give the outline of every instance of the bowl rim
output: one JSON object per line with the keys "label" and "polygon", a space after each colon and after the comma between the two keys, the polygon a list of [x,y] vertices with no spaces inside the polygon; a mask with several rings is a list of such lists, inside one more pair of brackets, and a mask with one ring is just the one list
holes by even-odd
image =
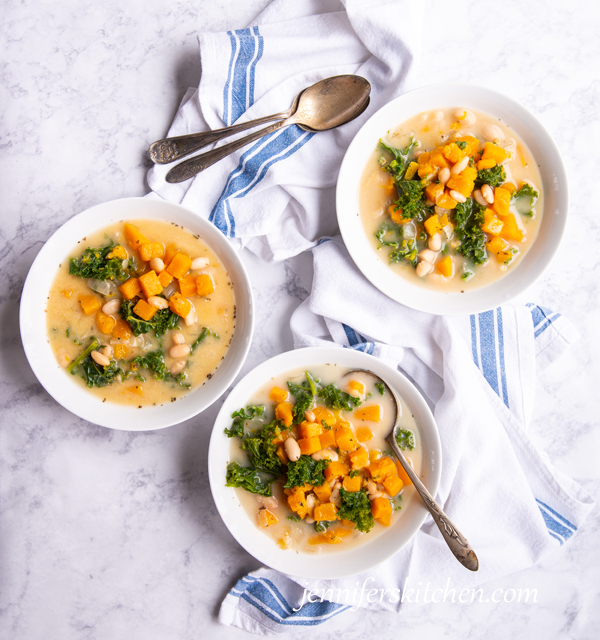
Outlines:
{"label": "bowl rim", "polygon": [[[414,309],[438,315],[464,315],[484,312],[506,303],[522,293],[540,277],[554,258],[564,235],[567,222],[569,197],[567,176],[562,158],[556,144],[547,130],[528,109],[512,98],[493,89],[473,84],[445,82],[420,86],[407,92],[385,104],[367,120],[352,140],[341,163],[336,190],[336,205],[338,224],[346,247],[358,269],[377,288],[393,300]],[[422,111],[459,105],[495,115],[509,113],[510,117],[500,118],[512,128],[527,145],[538,164],[544,191],[544,209],[538,235],[516,269],[500,279],[482,287],[461,292],[440,292],[414,285],[389,269],[375,253],[362,227],[358,205],[358,185],[368,157],[376,146],[377,141],[388,128],[382,123],[393,121],[394,112],[414,103],[411,113],[396,117],[394,127]],[[480,107],[479,104],[496,104],[496,111]],[[369,152],[363,153],[363,146],[370,140]],[[543,153],[534,153],[532,147],[545,149]],[[544,237],[544,251],[540,250],[540,237]],[[375,145],[371,143],[376,132]]]}
{"label": "bowl rim", "polygon": [[[239,372],[247,357],[254,329],[255,314],[252,287],[244,265],[226,237],[214,225],[183,206],[160,199],[144,197],[132,197],[112,200],[91,207],[75,215],[57,229],[45,243],[30,267],[22,292],[19,314],[20,333],[26,357],[37,379],[54,399],[73,414],[96,425],[118,430],[135,431],[148,431],[168,427],[193,417],[213,404],[228,388]],[[46,297],[37,295],[40,290],[48,291],[56,276],[58,267],[50,269],[47,265],[63,263],[68,257],[68,252],[84,237],[122,220],[149,220],[153,219],[176,223],[201,237],[223,263],[233,283],[236,303],[236,326],[231,343],[223,360],[210,380],[183,396],[174,403],[143,407],[141,411],[136,407],[107,402],[92,394],[75,380],[71,380],[57,362],[48,342],[45,319]]]}
{"label": "bowl rim", "polygon": [[373,540],[345,551],[341,550],[331,554],[290,553],[279,548],[274,541],[259,530],[251,521],[238,499],[235,490],[225,486],[226,465],[230,458],[231,441],[222,431],[231,424],[231,413],[247,403],[252,394],[268,383],[271,377],[299,368],[328,364],[368,368],[382,376],[404,399],[418,423],[423,445],[423,482],[434,497],[440,485],[442,461],[441,441],[434,417],[424,397],[407,377],[378,358],[362,352],[335,345],[330,347],[306,347],[282,353],[259,364],[237,383],[224,402],[215,420],[208,450],[208,467],[210,487],[217,510],[230,533],[245,550],[262,563],[285,574],[307,579],[334,579],[346,577],[366,571],[386,561],[412,540],[429,514],[421,500],[416,495],[410,502],[403,516]]}

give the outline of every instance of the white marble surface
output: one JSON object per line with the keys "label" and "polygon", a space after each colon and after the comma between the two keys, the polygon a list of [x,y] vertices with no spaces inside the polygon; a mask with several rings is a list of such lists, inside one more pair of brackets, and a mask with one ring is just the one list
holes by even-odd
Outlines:
{"label": "white marble surface", "polygon": [[[134,434],[109,431],[81,421],[56,404],[38,384],[25,359],[18,331],[18,305],[24,278],[41,245],[58,226],[79,211],[105,200],[147,193],[145,150],[151,141],[163,136],[185,89],[196,84],[200,74],[195,33],[245,27],[268,0],[105,1],[88,6],[64,0],[27,1],[3,4],[1,31],[0,191],[3,199],[0,248],[0,451],[1,509],[0,532],[0,637],[15,640],[157,640],[241,637],[245,632],[219,626],[215,616],[222,597],[240,576],[258,565],[229,535],[215,510],[207,483],[206,458],[211,425],[220,403],[195,419],[160,432]],[[600,89],[599,12],[594,2],[499,3],[488,0],[443,3],[427,0],[420,84],[457,79],[503,90],[530,108],[550,131],[563,154],[571,185],[571,218],[560,256],[526,297],[569,315],[583,339],[539,378],[532,434],[553,460],[597,497],[600,487],[597,381],[600,377],[597,244],[600,239],[597,208]],[[423,638],[597,638],[600,623],[598,517],[597,509],[578,534],[543,564],[487,587],[539,589],[538,604],[433,604],[408,607],[399,615],[360,612],[339,617],[318,636],[331,637],[343,632],[345,638],[416,636]],[[284,264],[266,265],[247,253],[243,256],[256,285],[259,323],[244,373],[260,361],[292,346],[288,318],[311,287],[311,257],[305,254]],[[314,630],[297,633],[298,638],[315,638]]]}

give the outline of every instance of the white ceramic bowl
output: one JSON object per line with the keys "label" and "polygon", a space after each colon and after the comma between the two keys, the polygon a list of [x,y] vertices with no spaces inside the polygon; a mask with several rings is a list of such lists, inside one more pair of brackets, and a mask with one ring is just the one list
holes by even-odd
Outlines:
{"label": "white ceramic bowl", "polygon": [[[392,299],[414,309],[440,315],[470,314],[485,311],[505,303],[525,290],[541,275],[558,249],[566,225],[568,205],[568,192],[567,179],[560,154],[550,135],[536,118],[520,104],[497,92],[483,87],[452,84],[437,84],[418,88],[395,99],[376,112],[361,128],[350,145],[343,160],[338,178],[336,200],[338,223],[346,246],[356,265],[373,284]],[[494,115],[509,125],[527,145],[539,165],[544,198],[543,216],[537,238],[517,267],[492,284],[462,293],[446,293],[422,288],[407,281],[391,270],[372,248],[362,225],[359,213],[358,194],[360,181],[368,159],[377,146],[379,140],[386,132],[422,111],[446,107],[467,107]]]}
{"label": "white ceramic bowl", "polygon": [[413,413],[420,428],[423,449],[422,462],[422,479],[433,496],[437,492],[441,470],[441,447],[436,424],[429,408],[417,389],[401,374],[374,357],[354,350],[331,347],[299,349],[281,354],[261,364],[243,378],[230,393],[217,416],[209,446],[209,477],[212,493],[219,512],[226,526],[242,547],[261,562],[281,572],[303,578],[332,579],[357,574],[378,565],[394,554],[410,540],[420,528],[428,513],[418,496],[411,500],[403,514],[383,533],[370,541],[367,534],[364,544],[347,550],[337,549],[333,552],[314,555],[281,549],[254,524],[238,500],[235,489],[226,487],[226,467],[230,459],[231,440],[224,433],[224,429],[231,426],[231,413],[248,404],[249,399],[274,376],[295,369],[336,362],[341,367],[369,369],[383,378],[402,396]]}
{"label": "white ceramic bowl", "polygon": [[[24,286],[20,309],[20,327],[25,353],[35,375],[51,396],[72,413],[90,422],[110,428],[133,431],[153,430],[179,423],[194,416],[208,407],[224,393],[234,380],[247,356],[253,332],[254,316],[251,285],[242,262],[223,234],[213,225],[182,206],[149,198],[126,198],[101,204],[76,215],[54,233],[41,250],[31,267]],[[130,219],[156,219],[175,223],[202,237],[220,258],[228,272],[234,287],[236,302],[236,326],[232,342],[215,374],[204,385],[193,390],[176,402],[141,409],[107,402],[105,404],[59,366],[48,342],[45,318],[46,296],[57,273],[58,266],[83,237],[119,221]]]}

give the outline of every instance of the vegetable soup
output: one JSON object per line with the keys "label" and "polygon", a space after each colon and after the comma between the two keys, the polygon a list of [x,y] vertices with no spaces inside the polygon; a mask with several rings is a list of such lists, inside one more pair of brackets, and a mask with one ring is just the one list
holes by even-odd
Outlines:
{"label": "vegetable soup", "polygon": [[[374,539],[403,514],[415,493],[411,481],[385,441],[394,426],[395,404],[388,390],[379,380],[365,372],[349,372],[346,368],[331,364],[276,376],[249,400],[249,404],[232,414],[232,426],[224,432],[232,439],[231,460],[227,468],[227,486],[235,488],[240,502],[252,521],[281,548],[307,553],[320,553],[336,549],[346,549]],[[418,475],[421,469],[421,441],[416,421],[402,400],[401,430],[397,435],[398,445],[407,451],[409,460]]]}
{"label": "vegetable soup", "polygon": [[48,296],[47,311],[48,338],[59,365],[104,401],[143,406],[172,402],[210,378],[225,356],[235,328],[235,301],[233,285],[221,261],[201,238],[172,223],[152,220],[138,220],[131,223],[121,222],[83,238],[79,245],[61,265]]}
{"label": "vegetable soup", "polygon": [[450,292],[485,286],[516,267],[536,237],[543,211],[540,174],[535,162],[526,146],[508,125],[489,115],[460,108],[423,112],[388,132],[370,158],[363,174],[359,195],[362,222],[371,244],[381,258],[400,276],[420,286]]}

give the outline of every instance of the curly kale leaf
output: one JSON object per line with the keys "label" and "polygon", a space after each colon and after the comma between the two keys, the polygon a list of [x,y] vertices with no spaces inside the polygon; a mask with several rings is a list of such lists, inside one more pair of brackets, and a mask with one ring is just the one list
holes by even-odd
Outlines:
{"label": "curly kale leaf", "polygon": [[291,488],[301,486],[307,483],[313,486],[322,486],[325,482],[325,477],[324,472],[330,462],[327,460],[313,460],[309,455],[301,455],[299,459],[295,462],[290,462],[287,469],[287,482],[284,488]]}
{"label": "curly kale leaf", "polygon": [[198,337],[191,346],[190,354],[193,353],[196,348],[202,343],[207,336],[211,336],[219,340],[219,336],[214,332],[205,327],[204,326]]}
{"label": "curly kale leaf", "polygon": [[375,385],[379,392],[382,397],[385,393],[386,389],[384,384],[382,383],[375,383]]}
{"label": "curly kale leaf", "polygon": [[353,396],[341,390],[335,385],[335,384],[332,383],[318,390],[318,397],[323,400],[327,407],[334,409],[339,409],[347,411],[351,411],[362,404],[361,399]]}
{"label": "curly kale leaf", "polygon": [[[389,255],[389,261],[391,264],[406,260],[416,267],[417,261],[417,246],[414,238],[409,238],[405,239],[403,235],[403,229],[398,225],[392,222],[383,222],[375,234],[378,241],[382,246],[391,247],[392,250]],[[395,240],[387,240],[387,233],[393,233],[398,238]]]}
{"label": "curly kale leaf", "polygon": [[398,198],[394,203],[396,211],[400,211],[401,218],[404,220],[415,220],[420,221],[424,220],[427,215],[432,212],[431,208],[427,207],[424,192],[425,184],[420,180],[396,181],[396,186],[398,193]]}
{"label": "curly kale leaf", "polygon": [[355,523],[358,530],[366,533],[369,532],[374,525],[374,518],[371,511],[371,503],[365,489],[354,492],[348,492],[342,487],[340,491],[341,504],[339,512],[340,519],[350,520]]}
{"label": "curly kale leaf", "polygon": [[226,486],[231,487],[240,487],[251,493],[271,497],[272,493],[271,485],[275,478],[263,480],[257,470],[251,467],[247,468],[242,467],[236,462],[232,462],[227,465]]}
{"label": "curly kale leaf", "polygon": [[275,420],[252,433],[246,436],[241,445],[241,449],[247,451],[252,465],[256,469],[270,474],[275,476],[279,476],[283,470],[283,466],[276,452],[278,446],[272,442],[282,431],[279,420]]}
{"label": "curly kale leaf", "polygon": [[481,227],[484,221],[484,216],[485,208],[477,204],[473,199],[469,198],[463,203],[459,203],[454,210],[455,222],[456,223],[455,232],[461,243],[457,250],[466,258],[477,265],[483,264],[488,258],[485,245],[486,237]]}
{"label": "curly kale leaf", "polygon": [[466,141],[462,141],[457,140],[456,139],[455,144],[462,150],[466,149],[467,143]]}
{"label": "curly kale leaf", "polygon": [[135,357],[131,362],[132,366],[132,370],[143,369],[150,371],[153,375],[154,379],[159,380],[171,381],[176,383],[183,387],[189,388],[191,385],[185,382],[187,378],[187,374],[183,371],[176,375],[171,374],[164,362],[163,354],[161,350],[157,350]]}
{"label": "curly kale leaf", "polygon": [[404,429],[399,429],[395,436],[396,441],[400,449],[404,450],[408,449],[412,451],[415,447],[415,443],[414,434],[412,431]]}
{"label": "curly kale leaf", "polygon": [[497,165],[489,169],[482,169],[478,171],[476,181],[476,186],[480,187],[483,184],[487,184],[493,187],[498,187],[506,182],[506,171],[502,165]]}
{"label": "curly kale leaf", "polygon": [[177,328],[178,324],[179,316],[171,311],[169,308],[158,310],[150,321],[146,321],[135,314],[133,310],[139,299],[137,297],[132,300],[123,300],[121,304],[120,313],[123,319],[127,321],[131,327],[131,329],[135,336],[147,333],[153,330],[157,338],[163,335],[168,331]]}
{"label": "curly kale leaf", "polygon": [[102,366],[95,362],[90,355],[82,360],[80,364],[80,368],[87,387],[103,387],[108,386],[117,380],[117,376],[121,376],[121,380],[126,376],[122,369],[119,368],[115,360],[111,360],[109,366]]}
{"label": "curly kale leaf", "polygon": [[408,157],[416,143],[414,137],[405,149],[399,149],[386,145],[381,139],[379,142],[380,147],[387,152],[392,155],[392,160],[388,162],[384,156],[381,156],[379,161],[380,165],[398,181],[402,179],[406,171],[408,161]]}
{"label": "curly kale leaf", "polygon": [[109,257],[112,251],[117,246],[111,239],[108,244],[102,247],[94,248],[89,247],[83,251],[82,255],[78,258],[70,257],[69,274],[88,279],[92,278],[104,281],[109,280],[124,280],[128,279],[129,275],[122,267],[122,259],[117,257]]}
{"label": "curly kale leaf", "polygon": [[233,418],[231,428],[224,430],[225,434],[230,438],[235,436],[239,437],[243,437],[246,422],[255,418],[260,417],[265,412],[265,405],[250,405],[245,408],[247,409],[242,408],[232,413],[231,417]]}
{"label": "curly kale leaf", "polygon": [[528,183],[524,183],[517,191],[512,194],[512,199],[515,203],[515,205],[520,214],[532,217],[533,215],[533,208],[536,202],[539,197],[539,193]]}
{"label": "curly kale leaf", "polygon": [[298,422],[303,420],[304,412],[310,409],[313,403],[319,385],[319,381],[308,372],[305,372],[306,380],[298,384],[288,381],[288,387],[295,399],[295,403],[293,407],[293,412],[294,420]]}

